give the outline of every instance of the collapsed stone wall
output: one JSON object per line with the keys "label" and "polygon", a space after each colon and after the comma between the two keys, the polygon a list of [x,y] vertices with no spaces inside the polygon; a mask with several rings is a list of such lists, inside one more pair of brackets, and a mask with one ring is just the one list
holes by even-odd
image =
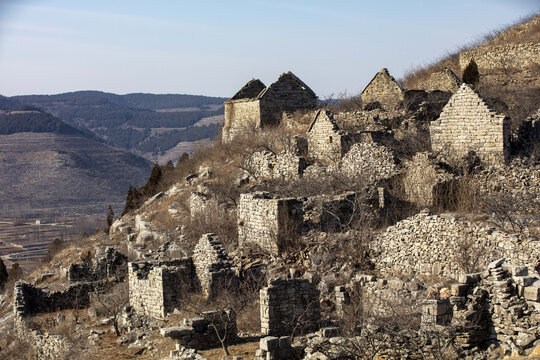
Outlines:
{"label": "collapsed stone wall", "polygon": [[479,346],[486,342],[495,342],[501,346],[505,355],[516,353],[523,355],[525,350],[540,344],[540,278],[536,276],[528,276],[528,268],[507,263],[504,258],[490,263],[484,271],[480,273],[460,275],[458,283],[451,286],[451,296],[437,300],[427,300],[422,307],[422,317],[421,326],[425,329],[431,329],[437,326],[451,326],[456,330],[455,341],[461,348],[470,349]]}
{"label": "collapsed stone wall", "polygon": [[412,160],[405,163],[405,173],[403,177],[403,188],[405,195],[405,200],[409,201],[419,206],[440,206],[444,205],[446,199],[452,198],[452,187],[454,176],[440,167],[432,155],[426,152],[422,152],[415,155]]}
{"label": "collapsed stone wall", "polygon": [[363,105],[366,106],[372,103],[378,103],[386,110],[392,110],[398,108],[404,99],[404,90],[390,74],[386,68],[383,68],[371,81],[362,92],[361,96]]}
{"label": "collapsed stone wall", "polygon": [[103,282],[79,282],[72,284],[64,290],[47,292],[42,289],[21,281],[15,283],[14,294],[14,310],[16,317],[22,318],[43,313],[48,313],[68,309],[81,308],[88,307],[90,303],[90,293],[102,289],[106,284]]}
{"label": "collapsed stone wall", "polygon": [[522,43],[520,44],[510,44],[490,46],[483,46],[473,50],[461,52],[459,58],[459,63],[462,70],[473,60],[477,63],[479,70],[488,69],[510,68],[523,69],[533,67],[540,64],[540,43]]}
{"label": "collapsed stone wall", "polygon": [[280,252],[281,248],[285,245],[298,230],[303,220],[302,201],[294,198],[276,198],[265,192],[257,192],[253,193],[241,194],[237,211],[238,217],[238,240],[240,247],[249,243],[258,244],[261,248],[276,254]]}
{"label": "collapsed stone wall", "polygon": [[296,328],[296,334],[303,334],[315,331],[319,329],[321,317],[320,313],[319,292],[312,283],[305,279],[293,278],[295,279],[274,279],[268,281],[268,286],[260,290],[261,330],[261,334],[274,336],[291,335],[293,328]]}
{"label": "collapsed stone wall", "polygon": [[456,156],[461,157],[466,155],[469,151],[473,151],[486,163],[500,163],[505,161],[509,154],[509,119],[503,115],[499,115],[487,105],[485,101],[470,85],[462,84],[460,88],[451,98],[444,108],[439,118],[430,124],[430,138],[433,151],[449,157]]}
{"label": "collapsed stone wall", "polygon": [[253,153],[246,161],[244,168],[249,170],[250,174],[260,180],[265,179],[288,180],[293,180],[302,177],[304,170],[307,166],[307,160],[303,157],[290,152],[283,152],[279,154],[275,154],[267,150],[264,150]]}
{"label": "collapsed stone wall", "polygon": [[71,264],[67,271],[69,282],[88,281],[96,281],[113,278],[115,282],[120,282],[124,280],[127,274],[127,257],[112,247],[107,247],[101,257],[97,252],[93,266],[89,266],[89,264],[84,262],[82,263]]}
{"label": "collapsed stone wall", "polygon": [[45,333],[39,330],[35,330],[28,327],[26,322],[21,317],[15,317],[15,327],[19,337],[26,339],[32,346],[35,351],[36,358],[39,359],[53,360],[58,359],[66,359],[72,347],[72,346],[68,340],[64,336]]}
{"label": "collapsed stone wall", "polygon": [[131,262],[128,264],[129,278],[129,294],[130,304],[137,313],[160,318],[165,316],[179,306],[182,299],[183,293],[192,289],[194,276],[193,271],[193,266],[191,258],[177,259],[163,261],[147,261]]}
{"label": "collapsed stone wall", "polygon": [[430,77],[420,84],[419,88],[428,91],[433,91],[438,90],[443,91],[454,92],[458,90],[462,82],[460,78],[451,70],[447,68],[445,68],[442,70],[434,73],[430,75]]}
{"label": "collapsed stone wall", "polygon": [[197,191],[191,193],[189,200],[189,206],[191,217],[194,218],[201,216],[204,216],[215,211],[218,206],[218,201],[216,197],[212,195],[206,187],[202,185],[197,185]]}
{"label": "collapsed stone wall", "polygon": [[195,269],[200,286],[203,293],[206,297],[211,298],[215,297],[218,293],[220,289],[230,289],[235,286],[236,280],[236,274],[232,267],[232,261],[222,244],[219,241],[217,235],[213,234],[204,234],[201,238],[195,248],[192,256]]}
{"label": "collapsed stone wall", "polygon": [[401,221],[375,236],[373,247],[376,267],[384,274],[414,274],[455,277],[464,271],[460,267],[461,259],[470,257],[472,261],[477,261],[480,267],[492,260],[504,256],[517,265],[530,266],[535,265],[537,256],[540,252],[540,242],[531,237],[514,235],[499,231],[466,221],[460,220],[449,214],[444,216],[434,215],[425,210],[420,213]]}
{"label": "collapsed stone wall", "polygon": [[365,181],[366,185],[374,183],[380,180],[388,178],[395,174],[398,169],[394,156],[391,150],[381,145],[374,143],[355,143],[341,160],[339,164],[339,173],[348,177],[360,177]]}
{"label": "collapsed stone wall", "polygon": [[160,329],[162,336],[174,339],[177,343],[177,350],[171,352],[171,358],[180,352],[182,347],[187,347],[199,350],[202,350],[221,346],[218,335],[222,337],[226,336],[228,344],[234,343],[237,338],[237,334],[236,313],[231,309],[219,310],[204,312],[198,317],[194,318],[184,319],[181,326]]}

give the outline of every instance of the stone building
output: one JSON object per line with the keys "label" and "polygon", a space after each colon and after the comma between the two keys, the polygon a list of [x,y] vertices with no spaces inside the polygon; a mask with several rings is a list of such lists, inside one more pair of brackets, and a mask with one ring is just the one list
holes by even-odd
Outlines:
{"label": "stone building", "polygon": [[439,118],[431,123],[429,128],[432,148],[434,152],[450,157],[461,157],[473,150],[484,163],[501,163],[507,159],[509,152],[509,142],[510,126],[508,117],[498,114],[490,108],[480,94],[467,84],[462,84],[458,91],[453,95],[443,110]]}
{"label": "stone building", "polygon": [[444,68],[443,70],[433,73],[428,79],[421,83],[419,88],[428,91],[437,91],[456,92],[459,88],[462,82],[460,78],[449,68]]}
{"label": "stone building", "polygon": [[237,212],[238,216],[238,242],[240,246],[250,243],[254,243],[258,245],[262,248],[273,253],[278,254],[287,246],[287,242],[292,240],[298,232],[303,220],[302,201],[294,198],[276,198],[265,192],[257,192],[253,193],[241,194]]}
{"label": "stone building", "polygon": [[268,286],[260,290],[261,334],[276,336],[290,335],[293,329],[296,329],[296,334],[303,334],[316,331],[319,329],[321,319],[319,298],[320,292],[315,288],[314,284],[305,279],[294,278],[296,279],[273,279],[268,282]]}
{"label": "stone building", "polygon": [[369,106],[371,104],[378,103],[384,110],[392,110],[399,107],[404,99],[405,91],[397,81],[391,76],[386,68],[384,68],[379,72],[378,72],[362,92],[361,95],[364,107]]}
{"label": "stone building", "polygon": [[301,178],[305,169],[308,165],[306,157],[289,151],[285,151],[278,154],[268,150],[264,150],[253,153],[245,162],[244,169],[248,170],[249,174],[259,180],[267,179],[282,180],[292,180]]}
{"label": "stone building", "polygon": [[182,293],[192,289],[194,276],[193,271],[193,266],[191,258],[163,261],[149,261],[131,262],[128,264],[129,278],[129,292],[130,304],[137,313],[158,318],[162,318],[179,306],[182,298]]}
{"label": "stone building", "polygon": [[280,75],[277,81],[266,88],[260,80],[252,79],[235,94],[232,98],[225,102],[225,120],[222,134],[222,141],[225,143],[230,141],[239,133],[255,129],[261,129],[270,126],[278,125],[281,121],[283,112],[292,112],[302,109],[310,109],[315,108],[317,100],[317,96],[310,88],[291,72],[287,72]]}
{"label": "stone building", "polygon": [[360,135],[356,134],[351,134],[340,129],[336,122],[332,113],[327,110],[319,110],[316,115],[314,120],[308,130],[308,151],[311,157],[318,160],[319,162],[329,164],[337,162],[347,153],[353,144],[360,141]]}

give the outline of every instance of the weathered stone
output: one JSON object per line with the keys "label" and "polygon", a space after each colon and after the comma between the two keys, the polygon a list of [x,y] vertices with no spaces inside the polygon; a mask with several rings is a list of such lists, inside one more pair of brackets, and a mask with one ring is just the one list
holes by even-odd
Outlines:
{"label": "weathered stone", "polygon": [[177,327],[162,328],[161,327],[160,332],[163,337],[169,337],[173,339],[177,339],[182,337],[188,335],[194,334],[195,332],[194,328],[189,326],[179,326]]}
{"label": "weathered stone", "polygon": [[377,103],[386,110],[392,110],[399,107],[404,98],[405,91],[389,73],[387,69],[384,68],[379,72],[375,76],[361,93],[362,100],[364,107],[374,103]]}
{"label": "weathered stone", "polygon": [[524,288],[524,298],[531,301],[540,302],[540,287],[537,287],[527,286],[525,287]]}
{"label": "weathered stone", "polygon": [[280,339],[281,338],[272,336],[268,336],[260,339],[260,349],[267,351],[272,351],[279,348]]}
{"label": "weathered stone", "polygon": [[495,260],[488,264],[488,269],[495,269],[501,267],[504,262],[507,259],[503,257],[504,258],[502,258]]}

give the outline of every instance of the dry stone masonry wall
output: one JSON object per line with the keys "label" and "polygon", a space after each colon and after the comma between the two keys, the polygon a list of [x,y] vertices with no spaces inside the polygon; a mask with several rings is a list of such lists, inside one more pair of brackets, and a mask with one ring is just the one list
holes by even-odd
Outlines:
{"label": "dry stone masonry wall", "polygon": [[540,43],[524,43],[520,44],[509,44],[493,46],[483,46],[474,50],[461,52],[459,58],[459,63],[462,70],[468,65],[472,59],[476,62],[480,70],[487,69],[511,68],[524,69],[540,64]]}
{"label": "dry stone masonry wall", "polygon": [[283,152],[279,154],[275,154],[267,150],[263,150],[252,154],[246,161],[244,168],[248,170],[250,174],[261,180],[265,179],[288,180],[293,180],[302,177],[304,170],[307,166],[307,162],[305,158],[297,155],[291,152]]}
{"label": "dry stone masonry wall", "polygon": [[462,84],[459,90],[453,95],[441,114],[438,120],[432,122],[430,128],[431,144],[434,152],[440,153],[444,156],[464,156],[470,151],[474,151],[485,163],[501,163],[507,159],[509,148],[509,119],[503,115],[498,114],[487,105],[485,101],[470,85]]}
{"label": "dry stone masonry wall", "polygon": [[296,233],[303,220],[302,201],[292,198],[274,198],[269,193],[261,192],[241,194],[238,209],[238,240],[240,247],[249,243],[258,244],[261,248],[276,254],[280,252],[280,248],[283,242],[289,240],[292,234]]}
{"label": "dry stone masonry wall", "polygon": [[279,336],[291,335],[293,328],[296,328],[296,334],[306,333],[315,331],[319,329],[321,317],[320,313],[319,292],[312,283],[305,279],[294,278],[296,279],[276,279],[268,281],[268,286],[260,290],[261,332],[266,335]]}
{"label": "dry stone masonry wall", "polygon": [[130,304],[137,313],[146,315],[158,318],[162,318],[179,306],[184,292],[191,290],[194,276],[191,258],[177,259],[165,261],[149,261],[131,262],[128,264],[129,276],[129,292]]}
{"label": "dry stone masonry wall", "polygon": [[381,145],[374,143],[355,143],[350,149],[348,153],[344,156],[339,165],[339,172],[343,175],[350,177],[359,177],[363,179],[367,185],[380,180],[388,178],[395,174],[398,169],[394,156],[391,150]]}
{"label": "dry stone masonry wall", "polygon": [[195,269],[203,293],[207,298],[212,298],[216,296],[220,289],[230,288],[235,285],[236,274],[231,265],[231,259],[223,246],[218,240],[217,234],[204,234],[201,238],[195,248],[192,256]]}
{"label": "dry stone masonry wall", "polygon": [[432,215],[426,210],[414,216],[401,221],[376,236],[373,250],[377,253],[375,263],[377,268],[384,274],[401,274],[410,275],[415,274],[454,277],[465,271],[459,267],[463,265],[462,259],[468,258],[472,261],[477,261],[479,267],[484,266],[493,259],[504,256],[517,265],[528,266],[534,266],[537,256],[540,252],[540,242],[528,236],[517,236],[465,221],[459,220],[450,215],[441,216],[437,215]]}

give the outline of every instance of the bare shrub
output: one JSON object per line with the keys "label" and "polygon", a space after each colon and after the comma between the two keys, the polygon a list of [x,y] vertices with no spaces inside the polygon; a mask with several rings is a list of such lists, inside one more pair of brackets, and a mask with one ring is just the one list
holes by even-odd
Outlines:
{"label": "bare shrub", "polygon": [[103,314],[107,317],[111,319],[111,322],[116,335],[120,336],[122,332],[119,323],[121,314],[126,305],[129,303],[129,298],[128,283],[118,283],[112,287],[109,291],[104,290],[102,291],[96,291],[93,296],[92,302],[97,311]]}

